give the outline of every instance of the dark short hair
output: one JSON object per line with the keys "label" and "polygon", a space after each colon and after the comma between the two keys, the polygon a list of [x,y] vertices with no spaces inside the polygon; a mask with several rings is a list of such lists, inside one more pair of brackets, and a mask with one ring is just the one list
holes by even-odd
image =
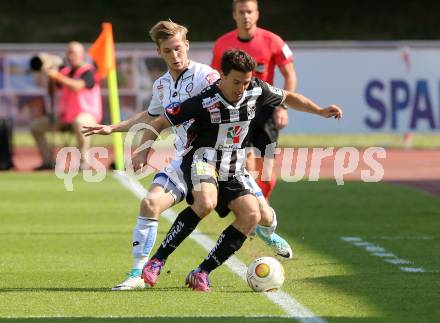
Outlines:
{"label": "dark short hair", "polygon": [[232,10],[234,11],[236,6],[238,3],[253,2],[256,4],[258,10],[258,1],[256,0],[233,0],[232,3]]}
{"label": "dark short hair", "polygon": [[253,72],[256,66],[256,63],[254,59],[244,51],[240,50],[226,50],[222,56],[221,63],[221,69],[224,75],[228,75],[232,69],[234,70],[246,73]]}

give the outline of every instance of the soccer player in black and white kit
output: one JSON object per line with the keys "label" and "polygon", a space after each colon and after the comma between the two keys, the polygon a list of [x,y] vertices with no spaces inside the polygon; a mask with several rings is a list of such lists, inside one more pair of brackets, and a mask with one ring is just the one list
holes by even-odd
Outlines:
{"label": "soccer player in black and white kit", "polygon": [[[191,288],[198,291],[210,291],[210,285],[208,275],[225,261],[241,247],[246,238],[254,229],[260,220],[261,215],[257,199],[245,184],[248,178],[245,168],[246,153],[243,144],[247,135],[251,121],[255,117],[256,109],[278,106],[284,104],[297,110],[315,114],[328,118],[333,117],[340,120],[343,111],[335,104],[323,109],[302,95],[276,88],[265,82],[252,77],[252,72],[255,67],[255,61],[243,51],[233,50],[224,53],[221,62],[221,80],[203,90],[201,94],[168,108],[165,114],[157,118],[150,123],[159,133],[171,125],[175,126],[190,120],[194,120],[188,131],[192,139],[188,144],[190,148],[182,161],[181,168],[188,187],[187,202],[191,205],[180,213],[163,241],[154,255],[147,263],[143,270],[142,277],[147,284],[154,286],[168,257],[195,228],[201,219],[213,209],[226,207],[233,211],[236,220],[222,232],[215,246],[199,266],[187,275],[186,284]],[[158,134],[147,130],[144,136],[144,140],[155,140]],[[143,161],[134,165],[135,171],[145,166]],[[200,205],[201,200],[205,208],[201,214],[195,205]],[[148,155],[148,149],[137,154]]]}
{"label": "soccer player in black and white kit", "polygon": [[[167,63],[168,71],[153,83],[153,96],[147,111],[142,112],[130,119],[111,126],[107,125],[86,126],[83,132],[87,135],[97,134],[106,135],[118,131],[128,131],[135,124],[150,122],[163,113],[168,109],[179,105],[185,100],[198,94],[206,87],[219,79],[219,74],[209,66],[189,60],[188,55],[189,44],[186,38],[187,28],[170,21],[159,21],[150,31],[151,38],[156,43],[159,56]],[[187,192],[187,186],[184,180],[180,165],[187,140],[187,130],[193,121],[189,121],[172,128],[175,135],[175,159],[156,175],[149,189],[149,194],[141,201],[140,210],[133,232],[133,266],[127,278],[122,282],[113,287],[114,291],[140,289],[146,287],[141,275],[142,269],[147,261],[156,239],[158,220],[161,213],[184,199]],[[279,255],[286,258],[292,258],[292,251],[289,245],[284,239],[274,232],[277,225],[275,213],[264,198],[261,191],[252,178],[248,178],[247,185],[259,199],[262,219],[258,226],[257,236],[259,237]],[[198,213],[206,216],[205,211],[211,209],[204,205],[205,201],[199,200],[195,206]],[[218,211],[221,216],[226,216],[229,212],[229,208],[225,207]],[[147,156],[136,156],[132,162],[136,163],[141,162]]]}

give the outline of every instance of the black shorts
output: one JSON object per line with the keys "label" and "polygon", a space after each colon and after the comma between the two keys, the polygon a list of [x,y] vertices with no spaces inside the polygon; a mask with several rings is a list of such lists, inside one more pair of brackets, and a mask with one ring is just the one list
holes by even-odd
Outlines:
{"label": "black shorts", "polygon": [[196,162],[192,162],[192,158],[184,158],[181,166],[184,175],[184,179],[187,184],[188,190],[186,197],[187,203],[191,205],[195,202],[192,193],[195,183],[210,183],[215,184],[218,190],[216,211],[221,218],[226,217],[230,211],[228,204],[233,200],[241,196],[254,193],[245,185],[243,180],[241,180],[240,176],[247,176],[243,175],[232,177],[226,181],[218,181],[217,172],[206,162],[200,161]]}
{"label": "black shorts", "polygon": [[[279,134],[279,129],[275,126],[275,122],[271,116],[264,124],[256,121],[251,122],[245,146],[248,147],[254,147],[258,149],[261,155],[261,157],[265,157],[266,147],[269,145],[277,142]],[[271,153],[267,156],[271,159]]]}

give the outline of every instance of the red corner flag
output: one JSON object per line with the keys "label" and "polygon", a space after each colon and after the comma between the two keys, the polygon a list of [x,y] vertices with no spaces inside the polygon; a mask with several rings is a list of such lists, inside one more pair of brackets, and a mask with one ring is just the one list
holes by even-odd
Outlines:
{"label": "red corner flag", "polygon": [[93,43],[88,52],[93,59],[96,63],[98,67],[98,73],[102,78],[106,77],[109,71],[115,69],[116,64],[115,61],[115,49],[113,37],[112,27],[111,23],[102,23],[102,31],[96,41]]}
{"label": "red corner flag", "polygon": [[[115,48],[113,37],[112,26],[110,23],[102,23],[102,31],[96,41],[92,45],[88,52],[98,66],[98,73],[102,78],[107,77],[110,108],[111,120],[112,124],[120,123],[120,113],[116,71]],[[122,139],[121,133],[113,133],[114,147],[115,165],[117,170],[124,170],[123,150]]]}

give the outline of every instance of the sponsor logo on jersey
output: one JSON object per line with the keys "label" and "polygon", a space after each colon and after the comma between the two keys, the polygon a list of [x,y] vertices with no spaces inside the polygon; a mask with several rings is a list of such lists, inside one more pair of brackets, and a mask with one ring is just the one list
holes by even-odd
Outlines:
{"label": "sponsor logo on jersey", "polygon": [[221,123],[221,115],[220,111],[215,111],[210,113],[211,123]]}
{"label": "sponsor logo on jersey", "polygon": [[174,116],[179,114],[181,111],[181,106],[179,102],[172,102],[165,108],[167,113],[170,115]]}
{"label": "sponsor logo on jersey", "polygon": [[242,121],[240,122],[234,122],[230,123],[220,124],[219,127],[216,145],[215,144],[215,149],[232,150],[240,149],[243,142],[248,132],[250,121]]}
{"label": "sponsor logo on jersey", "polygon": [[219,77],[218,78],[218,73],[214,72],[212,72],[208,74],[205,78],[208,84],[211,84],[215,82]]}
{"label": "sponsor logo on jersey", "polygon": [[217,96],[214,97],[206,98],[205,97],[202,101],[202,107],[204,108],[208,108],[212,106],[216,103],[220,101],[219,97]]}
{"label": "sponsor logo on jersey", "polygon": [[192,169],[196,176],[208,176],[216,178],[218,177],[218,174],[214,166],[209,163],[206,161],[201,160],[197,160],[192,166]]}
{"label": "sponsor logo on jersey", "polygon": [[157,86],[158,95],[161,102],[162,101],[163,101],[164,96],[163,85],[161,84]]}
{"label": "sponsor logo on jersey", "polygon": [[250,90],[246,90],[243,96],[243,98],[252,97],[257,97],[261,95],[262,93],[262,88],[258,86],[256,87],[254,87]]}
{"label": "sponsor logo on jersey", "polygon": [[241,126],[237,125],[238,126],[229,127],[227,131],[227,144],[236,144],[240,143],[240,134],[242,133],[243,129]]}
{"label": "sponsor logo on jersey", "polygon": [[230,121],[233,122],[239,121],[240,117],[239,114],[239,110],[237,109],[235,110],[231,109],[229,110],[230,114]]}
{"label": "sponsor logo on jersey", "polygon": [[282,97],[284,96],[283,92],[284,91],[280,89],[273,86],[269,84],[267,84],[270,91],[271,92],[276,95],[278,95]]}

